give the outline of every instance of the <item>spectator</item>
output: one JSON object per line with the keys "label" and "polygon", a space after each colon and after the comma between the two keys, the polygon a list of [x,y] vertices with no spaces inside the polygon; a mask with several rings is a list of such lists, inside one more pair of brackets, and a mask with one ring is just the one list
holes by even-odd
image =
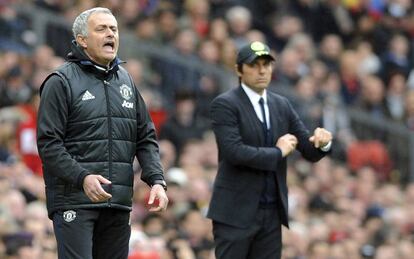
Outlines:
{"label": "spectator", "polygon": [[338,72],[340,67],[340,58],[342,51],[343,53],[343,44],[341,39],[338,35],[334,34],[328,34],[323,37],[319,47],[319,57],[327,66],[330,71]]}
{"label": "spectator", "polygon": [[214,65],[218,65],[220,61],[220,51],[218,46],[214,41],[210,40],[206,40],[201,42],[198,52],[199,52],[198,56],[202,59],[201,60],[207,63]]}
{"label": "spectator", "polygon": [[356,102],[355,106],[360,108],[367,112],[374,118],[381,120],[389,118],[389,113],[385,105],[385,88],[383,83],[378,77],[372,76],[367,76],[362,79],[361,90],[361,94],[358,101]]}
{"label": "spectator", "polygon": [[233,40],[238,50],[247,43],[246,34],[251,28],[252,19],[250,11],[246,8],[242,6],[235,6],[230,8],[229,8],[226,14],[226,19],[229,25],[229,30],[231,39]]}
{"label": "spectator", "polygon": [[181,21],[181,27],[190,27],[197,35],[197,37],[201,39],[206,37],[208,33],[210,24],[209,23],[209,18],[210,6],[208,0],[185,0],[184,3],[185,16],[184,14]]}
{"label": "spectator", "polygon": [[235,53],[237,52],[237,47],[235,43],[232,40],[228,39],[222,43],[221,60],[221,61],[226,68],[231,71],[234,69],[234,63],[236,59]]}
{"label": "spectator", "polygon": [[184,90],[176,93],[175,101],[176,105],[175,112],[164,124],[161,129],[160,134],[160,139],[166,139],[170,141],[174,144],[178,156],[177,160],[181,154],[182,149],[186,142],[192,139],[201,139],[205,130],[207,129],[207,123],[202,119],[198,117],[196,113],[196,109],[195,96],[191,91],[186,91]]}
{"label": "spectator", "polygon": [[328,68],[324,62],[319,59],[314,58],[310,63],[309,61],[309,73],[308,75],[312,77],[315,81],[316,84],[320,87],[324,82],[328,76],[329,72]]}
{"label": "spectator", "polygon": [[16,133],[17,138],[18,150],[22,160],[28,167],[33,173],[41,177],[43,173],[42,168],[41,161],[38,152],[36,142],[36,131],[37,111],[39,106],[40,98],[38,92],[34,92],[31,97],[27,105],[22,105],[19,107],[25,118],[18,125]]}
{"label": "spectator", "polygon": [[391,75],[390,75],[388,83],[386,89],[386,93],[385,100],[386,108],[389,112],[390,117],[394,120],[399,122],[403,121],[404,111],[404,105],[405,101],[404,100],[407,89],[406,82],[406,78],[402,72],[397,72]]}
{"label": "spectator", "polygon": [[229,37],[228,26],[227,22],[221,18],[214,18],[210,23],[209,38],[212,40],[221,47],[228,38]]}
{"label": "spectator", "polygon": [[350,119],[340,93],[341,85],[339,77],[337,73],[333,72],[328,74],[321,86],[321,93],[323,100],[322,121],[322,125],[333,134],[335,142],[336,143],[332,151],[332,155],[342,160],[346,158],[346,151],[348,148],[349,144],[353,143],[356,139],[355,135],[350,124]]}
{"label": "spectator", "polygon": [[160,8],[160,9],[157,14],[156,19],[159,36],[161,43],[163,43],[167,44],[170,42],[172,42],[178,32],[178,25],[177,16],[175,12],[171,9],[169,8]]}
{"label": "spectator", "polygon": [[277,79],[275,91],[278,88],[287,89],[292,88],[299,80],[301,76],[304,76],[304,72],[303,68],[306,66],[302,62],[299,53],[292,49],[285,49],[280,56],[280,66],[277,67],[276,75]]}
{"label": "spectator", "polygon": [[9,70],[5,78],[4,85],[0,86],[0,107],[9,106],[14,105],[20,103],[26,103],[30,99],[32,94],[32,90],[28,84],[27,85],[23,76],[21,68],[18,65]]}
{"label": "spectator", "polygon": [[303,32],[303,24],[299,17],[292,15],[288,13],[276,13],[273,17],[271,21],[270,28],[270,32],[268,36],[268,41],[271,48],[276,50],[277,52],[281,52],[284,48],[290,38],[294,35],[298,33]]}
{"label": "spectator", "polygon": [[260,31],[255,29],[250,29],[246,34],[246,38],[248,42],[260,41],[261,42],[266,42],[266,38],[265,34]]}
{"label": "spectator", "polygon": [[[157,37],[157,33],[156,22],[152,16],[148,16],[144,14],[141,14],[135,19],[134,24],[134,28],[135,34],[137,38],[146,42],[152,43],[156,43],[158,41]],[[127,1],[130,2],[137,2],[135,1]]]}
{"label": "spectator", "polygon": [[380,60],[376,54],[373,51],[372,45],[367,41],[361,41],[357,44],[356,49],[356,54],[358,57],[359,62],[358,69],[358,73],[360,77],[371,74],[378,74],[381,68],[381,64]]}
{"label": "spectator", "polygon": [[[150,37],[155,33],[151,27],[155,27],[151,24],[153,23],[152,19],[144,19],[137,22],[137,19],[141,18],[146,16],[147,14],[140,12],[142,11],[139,2],[132,0],[126,0],[121,3],[120,10],[119,16],[121,20],[120,22],[127,28],[133,28],[136,24],[136,31],[138,36],[143,36],[147,39],[146,37]],[[141,22],[146,24],[142,27],[146,28],[141,30],[139,29]],[[143,31],[146,32],[139,33]]]}
{"label": "spectator", "polygon": [[306,77],[302,77],[294,87],[295,95],[296,100],[292,103],[295,109],[302,120],[306,127],[310,129],[314,129],[322,126],[322,104],[318,98],[317,93],[319,92],[314,78],[308,76]]}
{"label": "spectator", "polygon": [[342,97],[344,101],[347,105],[353,104],[358,97],[360,92],[360,79],[358,75],[358,57],[354,51],[347,50],[342,53],[340,58],[339,69],[339,73],[341,80],[341,89]]}
{"label": "spectator", "polygon": [[[298,33],[291,37],[288,42],[285,48],[292,49],[295,51],[299,54],[300,60],[304,66],[309,66],[311,61],[315,58],[316,54],[316,48],[315,50],[314,44],[312,40],[308,34],[300,33]],[[304,71],[305,74],[308,71]]]}
{"label": "spectator", "polygon": [[381,75],[384,81],[388,81],[390,76],[394,73],[400,71],[407,77],[409,75],[411,64],[409,58],[409,43],[406,37],[400,34],[396,34],[391,37],[389,41],[389,45],[387,51],[382,54],[382,68]]}
{"label": "spectator", "polygon": [[37,70],[49,71],[56,68],[57,67],[51,67],[51,62],[50,62],[54,57],[55,55],[53,49],[49,46],[45,45],[41,45],[36,48],[33,55],[33,65],[36,69]]}
{"label": "spectator", "polygon": [[[175,92],[184,87],[188,89],[192,89],[197,90],[199,75],[195,70],[188,71],[188,69],[182,65],[178,65],[172,60],[168,61],[162,60],[155,60],[152,65],[154,70],[157,71],[161,79],[160,86],[160,91],[167,102],[167,105],[173,107],[174,96]],[[184,29],[179,31],[173,43],[175,53],[186,58],[188,62],[195,62],[196,58],[195,54],[197,42],[196,34],[191,29]]]}

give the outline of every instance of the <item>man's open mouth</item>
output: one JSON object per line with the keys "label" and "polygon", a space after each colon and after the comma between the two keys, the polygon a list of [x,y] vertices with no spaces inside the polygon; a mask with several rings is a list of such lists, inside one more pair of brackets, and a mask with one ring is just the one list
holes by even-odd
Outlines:
{"label": "man's open mouth", "polygon": [[109,47],[110,47],[112,51],[114,48],[115,43],[113,42],[107,42],[105,43],[104,43],[103,47],[106,47],[104,48]]}

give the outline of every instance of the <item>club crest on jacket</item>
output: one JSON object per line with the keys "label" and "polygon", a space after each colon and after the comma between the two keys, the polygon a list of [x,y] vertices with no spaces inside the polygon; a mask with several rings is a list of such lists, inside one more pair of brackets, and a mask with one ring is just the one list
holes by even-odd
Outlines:
{"label": "club crest on jacket", "polygon": [[120,91],[121,95],[124,99],[128,100],[130,99],[132,95],[132,91],[131,87],[127,86],[126,84],[122,84],[120,87]]}

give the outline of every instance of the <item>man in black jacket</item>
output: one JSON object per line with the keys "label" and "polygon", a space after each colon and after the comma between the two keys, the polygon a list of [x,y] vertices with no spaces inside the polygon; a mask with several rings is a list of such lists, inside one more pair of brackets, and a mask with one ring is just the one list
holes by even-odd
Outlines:
{"label": "man in black jacket", "polygon": [[168,200],[154,127],[143,100],[126,70],[118,65],[122,62],[116,57],[119,44],[117,21],[109,9],[97,7],[83,12],[75,20],[73,27],[74,41],[67,62],[50,75],[41,86],[41,99],[38,117],[38,147],[43,166],[49,217],[53,220],[58,247],[59,258],[127,258],[130,233],[129,214],[132,206],[133,184],[133,161],[136,156],[142,169],[141,179],[151,186],[149,201],[150,211],[161,211],[166,209]]}
{"label": "man in black jacket", "polygon": [[240,80],[240,86],[230,90],[216,98],[211,105],[211,115],[213,128],[217,141],[219,152],[219,167],[215,182],[208,215],[213,221],[213,231],[216,248],[216,259],[257,259],[280,258],[282,246],[281,225],[288,226],[288,208],[286,174],[288,155],[296,149],[309,161],[315,162],[321,159],[330,148],[332,137],[331,133],[322,128],[316,128],[311,136],[286,98],[266,90],[271,80],[274,58],[271,54],[268,46],[260,42],[254,42],[241,48],[237,58],[236,70]]}

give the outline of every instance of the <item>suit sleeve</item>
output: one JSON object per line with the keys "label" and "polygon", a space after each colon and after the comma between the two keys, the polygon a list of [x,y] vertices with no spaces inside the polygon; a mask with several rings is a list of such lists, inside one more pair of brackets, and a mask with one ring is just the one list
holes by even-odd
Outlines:
{"label": "suit sleeve", "polygon": [[282,158],[282,154],[279,148],[275,147],[257,147],[245,144],[243,141],[240,131],[239,124],[241,115],[239,115],[237,109],[232,105],[230,101],[223,98],[217,98],[212,102],[210,109],[212,124],[219,150],[220,159],[224,159],[232,164],[236,165],[249,167],[257,170],[274,171],[277,169],[277,164]]}
{"label": "suit sleeve", "polygon": [[41,97],[38,115],[37,128],[37,142],[39,154],[43,164],[44,172],[49,173],[66,181],[82,189],[83,179],[88,175],[88,171],[84,168],[75,160],[71,156],[67,151],[64,145],[64,140],[68,115],[68,96],[63,79],[56,75],[52,75],[46,80],[41,89]]}
{"label": "suit sleeve", "polygon": [[288,114],[289,122],[289,133],[295,135],[298,140],[297,150],[299,151],[306,160],[313,162],[317,162],[327,154],[324,152],[319,149],[314,147],[313,144],[309,140],[310,134],[308,130],[300,119],[298,115],[291,105],[287,99],[285,99],[287,106],[286,104]]}
{"label": "suit sleeve", "polygon": [[156,138],[156,133],[154,124],[151,119],[143,99],[141,95],[137,91],[137,132],[136,155],[142,169],[141,179],[149,185],[151,185],[156,180],[164,180],[163,171],[160,159],[159,151],[159,147]]}

